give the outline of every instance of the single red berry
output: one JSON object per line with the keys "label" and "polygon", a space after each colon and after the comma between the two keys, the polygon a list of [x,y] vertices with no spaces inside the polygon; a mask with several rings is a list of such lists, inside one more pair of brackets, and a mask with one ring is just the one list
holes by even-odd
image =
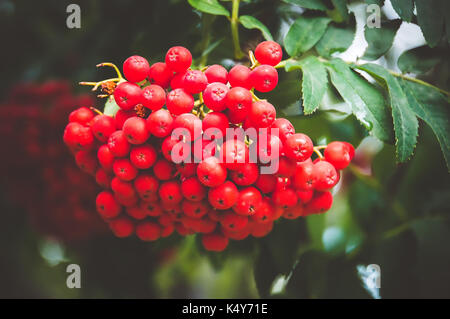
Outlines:
{"label": "single red berry", "polygon": [[191,66],[192,60],[192,56],[189,50],[180,46],[176,46],[169,49],[166,55],[165,60],[166,65],[173,71],[179,73],[187,70]]}
{"label": "single red berry", "polygon": [[186,74],[187,70],[186,72],[178,73],[173,76],[170,82],[170,86],[172,90],[180,88],[180,89],[184,88],[184,78]]}
{"label": "single red berry", "polygon": [[88,151],[81,150],[76,153],[75,158],[76,163],[80,169],[84,171],[89,174],[94,175],[97,169],[97,161],[95,153]]}
{"label": "single red berry", "polygon": [[337,170],[341,170],[347,167],[353,158],[352,154],[354,154],[354,149],[351,144],[337,141],[328,144],[324,151],[324,155],[326,160],[334,166]]}
{"label": "single red berry", "polygon": [[259,134],[257,143],[257,147],[258,158],[260,162],[266,164],[276,160],[280,157],[283,152],[283,145],[281,141],[278,136],[270,134]]}
{"label": "single red berry", "polygon": [[101,142],[106,142],[111,134],[115,131],[116,131],[116,126],[115,121],[112,117],[105,115],[96,115],[91,122],[91,129],[95,137]]}
{"label": "single red berry", "polygon": [[215,187],[219,185],[226,181],[227,172],[226,168],[222,165],[216,157],[208,157],[201,162],[197,167],[197,176],[201,183],[209,187]]}
{"label": "single red berry", "polygon": [[323,160],[313,164],[313,173],[315,181],[314,186],[315,190],[323,191],[327,190],[335,186],[339,180],[338,174],[334,166],[330,163],[324,160]]}
{"label": "single red berry", "polygon": [[131,147],[123,131],[119,130],[111,134],[108,140],[108,147],[112,154],[117,157],[122,157],[127,156],[129,152]]}
{"label": "single red berry", "polygon": [[258,208],[262,200],[262,196],[259,190],[253,187],[248,187],[240,190],[238,199],[233,209],[237,214],[248,216],[249,215],[253,215]]}
{"label": "single red berry", "polygon": [[224,236],[221,234],[211,233],[213,234],[206,234],[202,236],[202,243],[204,248],[209,251],[215,251],[217,252],[225,250],[225,249],[228,245],[228,238]]}
{"label": "single red berry", "polygon": [[281,207],[286,209],[292,207],[296,205],[298,201],[298,198],[296,192],[291,188],[287,187],[287,188],[275,190],[272,195],[272,199],[275,204]]}
{"label": "single red berry", "polygon": [[161,226],[155,223],[146,221],[146,222],[139,223],[136,227],[136,233],[137,237],[143,241],[154,241],[160,238],[161,234]]}
{"label": "single red berry", "polygon": [[230,177],[237,185],[242,186],[248,186],[254,184],[257,180],[259,176],[259,170],[258,166],[254,163],[246,163],[242,165],[240,165],[238,169],[231,172]]}
{"label": "single red berry", "polygon": [[228,76],[228,80],[232,88],[233,87],[241,87],[249,90],[253,87],[252,86],[250,79],[251,69],[243,65],[237,64],[239,65],[236,65],[229,71]]}
{"label": "single red berry", "polygon": [[305,204],[309,202],[312,199],[314,192],[313,190],[304,191],[302,190],[297,190],[296,192],[299,199],[300,203]]}
{"label": "single red berry", "polygon": [[265,64],[273,66],[277,65],[282,59],[282,50],[281,46],[277,43],[273,41],[266,41],[259,43],[255,50],[255,57],[257,61],[261,64]]}
{"label": "single red berry", "polygon": [[[186,142],[193,141],[201,136],[201,132],[202,124],[201,120],[198,117],[191,113],[185,113],[176,117],[173,123],[173,129],[172,136],[182,139]],[[177,129],[177,131],[174,130]]]}
{"label": "single red berry", "polygon": [[118,177],[114,177],[111,181],[111,188],[116,195],[121,198],[132,198],[136,197],[136,192],[134,188],[132,183],[122,180]]}
{"label": "single red berry", "polygon": [[94,114],[89,108],[85,107],[81,107],[71,112],[69,116],[69,122],[74,122],[78,123],[82,125],[87,125],[94,118]]}
{"label": "single red berry", "polygon": [[125,217],[120,217],[109,221],[109,226],[112,231],[116,237],[123,238],[128,237],[132,235],[134,231],[134,225],[132,221],[129,218]]}
{"label": "single red berry", "polygon": [[182,162],[178,164],[177,163],[176,168],[177,172],[182,176],[179,177],[183,178],[186,178],[194,176],[196,174],[197,164],[195,163],[188,163]]}
{"label": "single red berry", "polygon": [[204,201],[192,201],[185,199],[184,199],[182,203],[182,209],[185,215],[190,217],[193,218],[200,218],[207,214],[210,208],[210,206]]}
{"label": "single red berry", "polygon": [[154,165],[153,166],[153,171],[155,176],[160,180],[168,180],[174,177],[175,172],[175,168],[174,164],[164,159],[158,159]]}
{"label": "single red berry", "polygon": [[114,117],[114,119],[116,127],[118,130],[122,130],[124,122],[129,118],[132,117],[136,116],[136,112],[134,110],[130,110],[126,111],[122,109],[119,109],[116,113]]}
{"label": "single red berry", "polygon": [[121,207],[117,201],[115,199],[112,193],[108,191],[102,191],[97,195],[96,200],[96,207],[99,214],[104,218],[113,218],[119,215],[120,211],[121,211]]}
{"label": "single red berry", "polygon": [[194,99],[192,95],[188,93],[184,90],[180,88],[177,88],[168,93],[166,103],[167,108],[171,114],[178,115],[185,113],[190,113],[194,106]]}
{"label": "single red berry", "polygon": [[202,71],[196,70],[188,70],[185,74],[183,80],[183,87],[188,93],[193,94],[197,94],[205,90],[206,87],[208,83],[208,80],[206,76]]}
{"label": "single red berry", "polygon": [[278,83],[278,73],[276,69],[272,66],[268,65],[261,65],[253,69],[250,76],[250,80],[253,86],[257,91],[262,92],[270,92],[275,88]]}
{"label": "single red berry", "polygon": [[275,209],[274,205],[270,202],[268,198],[264,197],[261,202],[256,211],[251,217],[252,219],[258,223],[269,223],[275,219],[274,217],[275,213]]}
{"label": "single red berry", "polygon": [[90,128],[75,122],[72,122],[67,125],[65,129],[63,139],[68,147],[74,150],[87,150],[91,149],[94,145],[94,137]]}
{"label": "single red berry", "polygon": [[139,145],[141,146],[136,146],[131,149],[130,156],[130,160],[131,162],[136,168],[141,169],[147,169],[151,167],[156,162],[157,154],[157,153],[154,147],[150,145]]}
{"label": "single red berry", "polygon": [[224,229],[225,229],[230,232],[238,232],[243,230],[247,227],[248,223],[248,218],[249,217],[236,214],[235,213],[231,211],[226,211],[228,212],[224,212],[222,217],[221,218],[220,223]]}
{"label": "single red berry", "polygon": [[141,103],[141,97],[142,93],[141,88],[137,85],[133,83],[129,82],[122,82],[115,88],[114,93],[114,97],[115,101],[120,108],[124,110],[132,110],[137,104]]}
{"label": "single red berry", "polygon": [[307,160],[302,162],[298,162],[297,164],[295,173],[293,177],[293,185],[296,189],[304,191],[309,191],[313,189],[315,184],[314,165],[310,159]]}
{"label": "single red berry", "polygon": [[127,139],[129,143],[137,145],[142,144],[150,137],[150,133],[147,129],[146,120],[140,117],[135,116],[130,118],[126,120],[123,126],[123,132]]}
{"label": "single red berry", "polygon": [[289,178],[289,177],[293,176],[296,170],[296,162],[294,159],[288,158],[284,156],[281,156],[276,164],[278,164],[278,169],[276,173],[277,176],[285,178]]}
{"label": "single red berry", "polygon": [[108,172],[102,168],[98,168],[95,174],[95,177],[97,184],[106,189],[110,187],[111,177],[109,173],[108,175]]}
{"label": "single red berry", "polygon": [[125,181],[130,181],[134,179],[137,175],[138,171],[135,166],[133,166],[130,160],[126,158],[115,159],[113,166],[113,170],[116,176],[121,179]]}
{"label": "single red berry", "polygon": [[228,139],[222,146],[219,157],[223,162],[226,168],[233,170],[237,170],[246,163],[249,163],[249,148],[245,143],[240,140],[234,139]]}
{"label": "single red berry", "polygon": [[139,206],[135,206],[131,207],[127,207],[126,210],[127,215],[137,220],[141,220],[148,216],[147,215],[146,211]]}
{"label": "single red berry", "polygon": [[228,80],[228,72],[223,66],[216,64],[208,67],[205,72],[206,78],[207,76],[208,83],[219,82],[225,84],[227,84]]}
{"label": "single red berry", "polygon": [[293,220],[298,218],[303,215],[304,211],[304,206],[300,203],[298,203],[298,204],[292,207],[288,208],[284,210],[282,216],[286,219],[288,219]]}
{"label": "single red berry", "polygon": [[[211,139],[215,138],[224,139],[226,135],[226,129],[229,128],[229,124],[228,119],[225,114],[218,112],[210,112],[203,118],[202,123],[202,129],[205,136],[206,134],[206,138]],[[218,135],[218,133],[219,132],[222,134]]]}
{"label": "single red berry", "polygon": [[183,198],[181,191],[181,187],[179,182],[177,181],[166,181],[161,184],[158,192],[162,202],[168,204],[173,205],[177,204],[181,202]]}
{"label": "single red berry", "polygon": [[266,101],[260,100],[262,101],[257,101],[253,102],[249,112],[249,117],[250,121],[254,124],[256,128],[261,128],[270,127],[274,121],[276,117],[276,111],[273,105]]}
{"label": "single red berry", "polygon": [[313,144],[311,140],[307,135],[301,133],[297,133],[290,136],[286,139],[286,143],[284,144],[284,148],[286,156],[299,162],[305,161],[312,156],[313,150]]}
{"label": "single red berry", "polygon": [[228,209],[232,207],[236,202],[238,198],[239,194],[237,187],[233,183],[229,181],[225,181],[224,183],[216,187],[210,189],[208,194],[208,198],[209,202],[214,208],[222,210]]}
{"label": "single red berry", "polygon": [[127,80],[131,82],[140,82],[146,79],[150,71],[150,67],[148,61],[144,58],[140,56],[134,55],[126,59],[123,64],[123,69],[124,75]]}
{"label": "single red berry", "polygon": [[203,93],[203,99],[206,106],[210,109],[214,111],[218,111],[219,112],[225,110],[226,106],[225,103],[227,94],[229,90],[228,86],[219,82],[215,82],[210,84],[209,83]]}
{"label": "single red berry", "polygon": [[255,184],[258,189],[265,194],[270,193],[274,191],[277,183],[277,178],[275,175],[269,174],[260,174],[257,179]]}
{"label": "single red berry", "polygon": [[140,207],[145,211],[148,216],[154,217],[158,217],[162,215],[164,213],[160,204],[155,202],[148,202],[142,201]]}
{"label": "single red berry", "polygon": [[181,187],[182,193],[185,198],[191,201],[200,201],[205,198],[206,194],[206,190],[204,186],[201,184],[197,177],[190,177],[183,181],[182,180]]}
{"label": "single red berry", "polygon": [[164,137],[169,135],[172,130],[173,124],[173,118],[168,111],[164,109],[159,110],[151,113],[147,119],[147,129],[150,133],[159,138]]}
{"label": "single red berry", "polygon": [[247,89],[240,87],[232,87],[227,94],[225,103],[229,110],[232,114],[234,118],[233,122],[237,122],[239,123],[243,121],[247,117],[253,101],[251,92]]}
{"label": "single red berry", "polygon": [[288,137],[294,134],[295,134],[295,129],[291,122],[288,120],[284,118],[276,118],[272,125],[272,128],[274,128],[278,129],[278,136],[283,143],[285,143],[287,138]]}
{"label": "single red berry", "polygon": [[312,214],[318,214],[323,213],[327,211],[331,208],[333,202],[333,198],[331,192],[327,191],[323,192],[315,192],[314,196],[313,197],[305,206],[304,212],[303,215],[306,216]]}
{"label": "single red berry", "polygon": [[159,185],[159,181],[153,176],[149,174],[139,174],[135,179],[133,183],[135,189],[139,195],[143,200],[147,200],[148,196],[149,198],[151,194],[156,194],[158,190]]}
{"label": "single red berry", "polygon": [[158,85],[164,88],[167,88],[173,76],[173,72],[165,63],[161,62],[156,62],[150,67],[148,77],[151,83]]}
{"label": "single red berry", "polygon": [[114,160],[114,156],[110,150],[109,149],[108,145],[105,144],[99,147],[97,154],[97,158],[101,166],[107,171],[112,171],[113,164]]}
{"label": "single red berry", "polygon": [[157,111],[163,107],[166,101],[166,94],[164,90],[161,86],[154,84],[147,86],[142,89],[142,105],[148,108],[153,111]]}

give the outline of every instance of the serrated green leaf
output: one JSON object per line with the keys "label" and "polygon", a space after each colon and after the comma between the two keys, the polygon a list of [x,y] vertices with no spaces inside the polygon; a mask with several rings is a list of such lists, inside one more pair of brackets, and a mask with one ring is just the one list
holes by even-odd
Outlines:
{"label": "serrated green leaf", "polygon": [[405,92],[408,99],[409,105],[413,112],[426,123],[428,124],[433,131],[441,147],[447,166],[450,172],[450,113],[449,104],[445,97],[436,90],[432,88],[412,82],[402,79],[399,80],[401,86]]}
{"label": "serrated green leaf", "polygon": [[322,0],[283,0],[284,2],[292,4],[297,5],[304,8],[314,10],[326,11],[327,9],[326,5],[324,4]]}
{"label": "serrated green leaf", "polygon": [[323,36],[315,46],[316,51],[323,57],[330,57],[333,53],[338,52],[344,52],[352,43],[354,39],[356,30],[354,21],[354,14],[353,16],[353,22],[345,25],[344,26],[333,23],[329,25],[326,31]]}
{"label": "serrated green leaf", "polygon": [[118,110],[119,110],[119,106],[116,103],[113,96],[109,96],[111,97],[108,97],[107,101],[105,104],[103,113],[106,115],[114,117]]}
{"label": "serrated green leaf", "polygon": [[368,46],[362,58],[366,60],[376,60],[386,53],[391,47],[395,36],[402,22],[400,19],[396,19],[383,22],[381,28],[368,28],[366,24],[364,33],[366,41],[368,42]]}
{"label": "serrated green leaf", "polygon": [[218,2],[218,0],[188,0],[189,4],[194,8],[202,12],[215,15],[219,15],[228,16],[229,18],[230,14],[229,11]]}
{"label": "serrated green leaf", "polygon": [[391,0],[391,3],[393,8],[400,17],[403,20],[407,22],[411,22],[413,16],[413,12],[414,6],[413,0]]}
{"label": "serrated green leaf", "polygon": [[417,13],[417,19],[418,23],[427,42],[430,47],[436,46],[439,41],[441,37],[444,26],[444,14],[449,13],[442,10],[445,6],[444,2],[449,0],[415,0],[416,7]]}
{"label": "serrated green leaf", "polygon": [[273,38],[268,28],[260,21],[252,16],[244,15],[239,17],[239,21],[245,28],[250,29],[257,29],[261,31],[265,39],[269,41],[273,41]]}
{"label": "serrated green leaf", "polygon": [[355,116],[366,128],[369,132],[382,141],[390,141],[392,134],[392,123],[389,117],[388,110],[383,95],[371,84],[351,70],[346,63],[339,59],[336,59],[329,62],[327,67],[330,75],[331,81],[342,97],[352,108],[352,112]]}
{"label": "serrated green leaf", "polygon": [[412,156],[417,142],[418,128],[418,121],[415,114],[412,110],[409,104],[409,100],[405,92],[400,85],[399,80],[389,73],[390,72],[382,67],[382,66],[374,64],[365,64],[357,68],[367,72],[376,78],[381,79],[386,83],[388,90],[391,104],[395,135],[397,160],[400,162],[405,162]]}
{"label": "serrated green leaf", "polygon": [[286,50],[290,56],[296,56],[301,54],[312,48],[320,39],[324,33],[326,29],[328,24],[331,20],[325,17],[304,17],[302,16],[295,21],[291,26],[285,37],[284,41],[284,45]]}
{"label": "serrated green leaf", "polygon": [[438,48],[432,49],[426,45],[419,47],[404,52],[400,56],[397,62],[399,69],[404,73],[415,73],[419,74],[427,72],[442,60],[445,59],[447,53],[437,49]]}
{"label": "serrated green leaf", "polygon": [[288,72],[293,69],[300,68],[303,74],[302,81],[302,92],[304,112],[306,114],[311,114],[318,108],[327,88],[328,79],[325,66],[314,56],[310,56],[299,61],[288,61],[285,68]]}

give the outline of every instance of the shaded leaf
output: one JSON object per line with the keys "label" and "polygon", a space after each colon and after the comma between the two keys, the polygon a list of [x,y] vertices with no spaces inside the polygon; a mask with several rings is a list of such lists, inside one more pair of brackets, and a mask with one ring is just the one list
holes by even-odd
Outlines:
{"label": "shaded leaf", "polygon": [[391,0],[391,2],[392,6],[401,19],[407,22],[411,22],[413,16],[413,12],[414,6],[413,0]]}
{"label": "shaded leaf", "polygon": [[230,16],[230,15],[229,11],[218,2],[218,0],[188,0],[189,4],[196,9],[202,12],[209,13],[207,14],[219,15]]}
{"label": "shaded leaf", "polygon": [[306,58],[296,62],[289,61],[286,64],[286,72],[296,68],[301,68],[303,73],[302,82],[302,91],[304,111],[305,114],[311,114],[318,108],[320,103],[327,88],[328,79],[325,67],[315,56],[310,56]]}
{"label": "shaded leaf", "polygon": [[441,37],[444,26],[444,13],[448,13],[441,9],[444,9],[446,0],[415,0],[416,7],[417,13],[417,19],[418,23],[427,42],[430,47],[436,46],[439,41]]}
{"label": "shaded leaf", "polygon": [[322,0],[283,0],[284,2],[300,6],[301,7],[308,9],[317,10],[326,11],[327,9],[326,5],[324,4]]}
{"label": "shaded leaf", "polygon": [[304,17],[302,16],[295,21],[291,26],[285,37],[284,41],[284,45],[286,50],[290,56],[296,56],[301,54],[312,48],[320,39],[324,33],[326,29],[328,24],[331,20],[325,17]]}
{"label": "shaded leaf", "polygon": [[362,58],[366,60],[376,60],[386,53],[391,47],[395,36],[402,22],[399,18],[394,20],[390,20],[382,23],[382,28],[370,28],[366,25],[364,30],[365,38],[368,43],[368,46]]}
{"label": "shaded leaf", "polygon": [[332,83],[336,88],[342,97],[352,108],[352,112],[355,116],[366,128],[369,132],[382,141],[390,141],[392,133],[391,130],[391,123],[383,95],[372,85],[351,70],[346,63],[339,59],[335,59],[328,63],[328,69]]}
{"label": "shaded leaf", "polygon": [[261,251],[259,252],[254,265],[254,272],[253,270],[255,282],[259,294],[261,298],[266,298],[270,296],[271,288],[274,280],[280,273],[273,261],[273,257],[270,253],[266,245],[262,244],[261,247]]}
{"label": "shaded leaf", "polygon": [[401,79],[399,81],[408,99],[409,105],[413,112],[426,123],[431,127],[441,147],[447,166],[450,172],[450,120],[450,111],[448,103],[444,96],[434,89],[412,82]]}
{"label": "shaded leaf", "polygon": [[347,6],[347,0],[332,0],[332,3],[335,8],[339,14],[342,20],[340,21],[347,21],[349,14]]}
{"label": "shaded leaf", "polygon": [[315,48],[319,54],[324,57],[330,57],[333,53],[338,52],[345,52],[352,43],[354,39],[356,30],[355,28],[356,24],[355,22],[354,15],[352,15],[352,22],[344,25],[340,25],[333,23],[329,25],[326,31],[323,36],[316,45]]}
{"label": "shaded leaf", "polygon": [[445,59],[445,53],[437,49],[432,49],[425,45],[404,52],[400,56],[397,62],[398,66],[403,73],[415,73],[419,74],[427,72],[442,60]]}
{"label": "shaded leaf", "polygon": [[269,41],[273,41],[273,38],[269,30],[262,22],[255,18],[251,16],[245,15],[239,17],[240,22],[245,28],[250,29],[257,29],[261,31],[265,39]]}
{"label": "shaded leaf", "polygon": [[119,107],[116,103],[113,96],[110,96],[105,104],[103,113],[106,115],[113,116],[111,117],[115,116],[115,115],[119,109]]}
{"label": "shaded leaf", "polygon": [[372,64],[365,64],[357,68],[367,71],[371,75],[384,81],[388,88],[391,104],[395,135],[397,160],[400,162],[406,162],[412,155],[417,142],[418,128],[418,122],[416,117],[409,104],[409,100],[405,92],[400,85],[399,80],[389,73],[389,71],[378,65]]}

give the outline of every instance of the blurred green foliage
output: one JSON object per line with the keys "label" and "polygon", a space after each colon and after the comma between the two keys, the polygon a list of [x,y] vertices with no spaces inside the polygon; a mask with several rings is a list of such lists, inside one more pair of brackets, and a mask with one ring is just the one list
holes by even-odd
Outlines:
{"label": "blurred green foliage", "polygon": [[[279,87],[271,93],[261,95],[276,105],[278,113],[288,116],[298,130],[310,135],[316,144],[340,139],[359,146],[359,160],[342,175],[342,185],[336,194],[333,208],[326,214],[293,221],[285,220],[279,222],[266,238],[233,242],[224,253],[206,253],[195,238],[180,238],[149,244],[134,239],[120,240],[107,235],[84,242],[66,244],[44,237],[31,228],[24,212],[11,205],[6,197],[1,196],[0,249],[0,297],[135,298],[241,297],[334,298],[371,298],[378,294],[365,288],[357,268],[377,263],[381,268],[381,288],[379,292],[382,298],[450,297],[450,251],[447,246],[450,242],[450,180],[440,147],[429,127],[420,120],[418,142],[412,160],[397,166],[394,146],[387,144],[381,146],[352,115],[337,91],[329,87],[325,93],[325,101],[313,115],[303,116],[301,84],[302,71],[288,72],[280,71]],[[14,84],[26,81],[41,81],[51,78],[68,79],[74,83],[84,80],[98,80],[108,76],[108,70],[96,70],[95,65],[103,60],[120,64],[129,55],[138,54],[159,62],[170,45],[183,45],[192,50],[197,66],[220,63],[228,67],[234,64],[229,22],[225,17],[208,15],[192,9],[187,1],[177,0],[157,1],[77,1],[81,8],[82,29],[68,29],[65,24],[67,1],[40,0],[38,5],[22,0],[5,0],[0,4],[0,33],[5,45],[1,51],[2,71],[0,94],[3,98]],[[347,41],[348,29],[354,22],[345,9],[345,1],[280,1],[256,0],[241,2],[240,14],[254,16],[266,26],[275,40],[281,43],[289,25],[301,18],[305,8],[314,9],[306,13],[314,17],[320,12],[327,12],[333,21],[316,49],[326,55],[343,51],[352,43]],[[416,54],[428,56],[425,79],[442,83],[442,68],[429,69],[439,64],[448,63],[448,55],[426,53],[427,49],[419,49]],[[65,266],[70,263],[80,264],[82,271],[82,289],[67,289]],[[240,28],[240,42],[244,53],[263,39],[259,26],[255,29]],[[402,57],[402,70],[425,70],[418,63],[413,51]],[[341,35],[343,43],[332,43],[334,33]],[[373,58],[387,47],[367,52]],[[222,1],[221,5],[230,11],[232,2]],[[8,188],[8,181],[2,180],[2,188]],[[426,33],[434,43],[436,37]],[[448,84],[448,72],[443,82]],[[443,51],[448,52],[448,42]],[[374,33],[371,37],[383,37]]]}

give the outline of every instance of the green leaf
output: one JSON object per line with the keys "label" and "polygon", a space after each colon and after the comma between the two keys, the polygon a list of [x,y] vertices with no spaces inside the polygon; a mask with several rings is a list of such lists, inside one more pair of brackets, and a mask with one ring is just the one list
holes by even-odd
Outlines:
{"label": "green leaf", "polygon": [[429,87],[402,79],[398,80],[406,94],[410,107],[414,113],[426,123],[428,124],[433,131],[441,147],[447,166],[450,172],[450,120],[450,113],[449,104],[443,95],[434,89]]}
{"label": "green leaf", "polygon": [[389,71],[378,65],[372,64],[365,64],[358,67],[358,68],[367,72],[376,78],[381,79],[385,82],[388,88],[391,104],[395,135],[397,160],[400,162],[406,162],[412,155],[417,142],[418,128],[418,121],[415,114],[412,110],[409,104],[409,100],[407,95],[400,84],[399,80],[389,73]]}
{"label": "green leaf", "polygon": [[384,5],[384,0],[365,0],[365,3],[369,5],[371,4],[375,4],[381,7]]}
{"label": "green leaf", "polygon": [[110,96],[105,104],[103,113],[106,115],[108,115],[114,117],[115,115],[119,109],[119,107],[116,103],[113,96]]}
{"label": "green leaf", "polygon": [[368,42],[368,46],[362,58],[366,60],[376,60],[386,53],[391,47],[395,36],[402,22],[399,18],[394,20],[390,20],[382,23],[382,28],[369,28],[366,24],[364,33],[366,41]]}
{"label": "green leaf", "polygon": [[188,0],[189,4],[196,9],[202,12],[215,15],[219,15],[228,16],[229,18],[230,14],[229,11],[218,2],[218,0]]}
{"label": "green leaf", "polygon": [[449,0],[415,0],[416,7],[417,13],[417,19],[418,23],[429,46],[432,47],[436,46],[439,41],[441,37],[444,26],[444,13],[447,14],[443,9],[445,6],[444,2]]}
{"label": "green leaf", "polygon": [[261,31],[265,39],[269,41],[273,41],[273,38],[269,30],[262,22],[255,18],[251,16],[245,15],[239,17],[240,22],[245,28],[250,29],[257,29]]}
{"label": "green leaf", "polygon": [[352,108],[352,112],[355,116],[366,128],[369,132],[382,141],[390,141],[392,134],[391,128],[392,126],[383,95],[371,84],[351,70],[346,63],[339,59],[335,59],[328,63],[328,69],[332,83],[342,97]]}
{"label": "green leaf", "polygon": [[327,84],[328,80],[325,66],[313,55],[299,61],[288,61],[285,68],[288,72],[299,67],[303,71],[302,84],[302,91],[304,111],[305,114],[311,114],[318,108],[320,103],[327,88]]}
{"label": "green leaf", "polygon": [[297,5],[304,8],[314,10],[326,11],[327,9],[326,5],[324,4],[322,0],[283,0],[284,2],[292,4]]}
{"label": "green leaf", "polygon": [[332,0],[332,3],[336,10],[340,16],[340,21],[347,21],[349,16],[348,8],[347,7],[347,0]]}
{"label": "green leaf", "polygon": [[391,3],[393,8],[400,17],[403,20],[407,22],[411,22],[413,15],[413,11],[414,7],[413,0],[391,0]]}
{"label": "green leaf", "polygon": [[[344,52],[352,43],[355,36],[355,23],[350,23],[343,26],[333,23],[328,26],[328,27],[325,33],[318,43],[316,44],[315,48],[319,54],[324,57],[330,57],[333,53],[338,52]],[[355,22],[353,14],[353,22]]]}
{"label": "green leaf", "polygon": [[296,56],[301,54],[312,48],[320,39],[324,33],[326,29],[328,24],[331,20],[325,17],[314,17],[310,18],[302,16],[295,21],[290,28],[285,37],[284,41],[284,45],[287,52],[290,56]]}
{"label": "green leaf", "polygon": [[445,53],[437,49],[432,49],[425,45],[404,52],[398,59],[397,64],[400,69],[403,73],[416,73],[418,74],[425,73],[438,64],[440,61],[445,59]]}

